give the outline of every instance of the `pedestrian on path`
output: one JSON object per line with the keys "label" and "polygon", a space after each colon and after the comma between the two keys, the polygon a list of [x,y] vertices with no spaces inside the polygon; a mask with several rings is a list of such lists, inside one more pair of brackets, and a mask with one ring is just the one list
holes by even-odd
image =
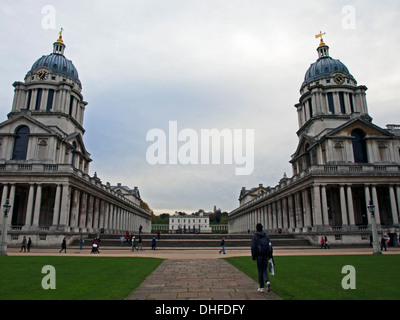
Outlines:
{"label": "pedestrian on path", "polygon": [[30,237],[29,238],[27,244],[27,249],[29,253],[30,251],[30,249],[32,245],[32,241]]}
{"label": "pedestrian on path", "polygon": [[142,252],[142,238],[141,234],[139,234],[138,245],[138,250],[139,248]]}
{"label": "pedestrian on path", "polygon": [[380,244],[381,250],[382,252],[384,247],[385,251],[387,251],[387,245],[386,247],[387,240],[383,234],[381,240]]}
{"label": "pedestrian on path", "polygon": [[225,250],[225,238],[222,238],[221,242],[220,244],[222,248],[219,252],[220,255],[222,251],[224,255],[225,253],[226,255]]}
{"label": "pedestrian on path", "polygon": [[81,233],[80,238],[79,245],[81,251],[83,249],[83,245],[84,241],[83,236]]}
{"label": "pedestrian on path", "polygon": [[263,227],[259,222],[256,226],[256,233],[252,236],[251,248],[252,260],[257,263],[259,286],[258,292],[264,292],[264,282],[267,286],[267,292],[271,292],[271,284],[269,280],[268,271],[268,264],[270,257],[272,260],[272,246],[269,238],[267,234],[263,231]]}
{"label": "pedestrian on path", "polygon": [[134,235],[132,237],[132,252],[133,252],[135,248],[138,252],[138,248],[136,246],[136,239]]}
{"label": "pedestrian on path", "polygon": [[153,236],[152,241],[152,250],[155,250],[156,248],[156,241],[157,243],[155,236]]}
{"label": "pedestrian on path", "polygon": [[20,251],[21,253],[22,251],[23,249],[25,253],[26,252],[26,248],[27,242],[26,237],[24,236],[22,241],[22,245]]}
{"label": "pedestrian on path", "polygon": [[61,253],[64,249],[65,254],[66,252],[66,239],[64,236],[62,243],[62,247],[60,251],[58,252]]}

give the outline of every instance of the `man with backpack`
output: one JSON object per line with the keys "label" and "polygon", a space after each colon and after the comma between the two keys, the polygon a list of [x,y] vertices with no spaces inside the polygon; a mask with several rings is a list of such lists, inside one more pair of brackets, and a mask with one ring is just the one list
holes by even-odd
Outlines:
{"label": "man with backpack", "polygon": [[260,286],[258,290],[260,292],[264,292],[264,285],[266,282],[267,288],[267,292],[271,292],[271,284],[269,280],[268,271],[267,272],[268,267],[269,259],[273,259],[273,251],[271,243],[269,238],[267,234],[263,230],[263,226],[259,222],[256,226],[256,232],[253,236],[251,246],[252,260],[257,262],[258,273],[259,283]]}

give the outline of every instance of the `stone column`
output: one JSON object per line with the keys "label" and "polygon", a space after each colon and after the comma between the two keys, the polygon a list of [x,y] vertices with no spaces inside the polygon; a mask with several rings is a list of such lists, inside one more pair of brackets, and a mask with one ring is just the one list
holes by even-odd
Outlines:
{"label": "stone column", "polygon": [[313,227],[312,226],[311,212],[308,190],[308,188],[306,188],[306,189],[302,191],[303,203],[304,211],[304,227],[309,228]]}
{"label": "stone column", "polygon": [[35,188],[34,184],[30,184],[29,191],[27,207],[26,214],[25,225],[23,228],[24,232],[25,230],[27,231],[29,230],[32,224],[32,215],[34,202],[34,198]]}
{"label": "stone column", "polygon": [[76,189],[74,189],[72,193],[72,205],[71,209],[70,226],[74,232],[77,232],[78,230],[78,220],[80,201],[80,190]]}
{"label": "stone column", "polygon": [[79,223],[78,225],[81,230],[81,232],[85,233],[86,232],[86,228],[87,210],[88,195],[86,192],[82,192],[81,197],[80,208],[80,212]]}
{"label": "stone column", "polygon": [[377,225],[381,224],[380,216],[379,205],[377,196],[376,187],[375,185],[372,185],[372,197],[373,203],[375,206],[375,217]]}
{"label": "stone column", "polygon": [[[1,204],[1,208],[3,208],[4,204],[5,204],[8,197],[8,191],[9,189],[8,184],[4,184],[3,186],[2,195]],[[4,213],[2,214],[0,214],[0,224],[2,224],[3,223]]]}
{"label": "stone column", "polygon": [[60,217],[58,229],[60,231],[68,231],[69,225],[70,204],[70,188],[68,184],[63,184],[62,187],[62,197],[61,202]]}
{"label": "stone column", "polygon": [[321,185],[321,195],[322,209],[323,225],[329,227],[329,220],[328,211],[327,200],[326,191],[326,187],[325,185]]}
{"label": "stone column", "polygon": [[288,199],[288,203],[289,219],[289,223],[291,229],[295,228],[295,222],[294,205],[294,200],[292,195],[289,195]]}
{"label": "stone column", "polygon": [[61,192],[61,185],[59,184],[57,184],[56,189],[56,193],[54,207],[53,223],[52,224],[53,229],[57,230],[57,227],[59,223],[60,213]]}
{"label": "stone column", "polygon": [[93,227],[96,232],[98,231],[99,227],[99,198],[97,197],[95,197],[94,208],[94,216]]}
{"label": "stone column", "polygon": [[42,190],[42,186],[43,185],[39,184],[37,186],[35,203],[34,210],[32,227],[38,228],[39,226],[40,211],[41,207]]}
{"label": "stone column", "polygon": [[344,185],[340,185],[340,201],[341,209],[342,225],[343,227],[348,225],[347,212],[346,200],[345,195]]}
{"label": "stone column", "polygon": [[314,223],[316,227],[321,226],[322,226],[322,219],[321,204],[320,189],[319,185],[314,185],[313,188],[313,192],[312,203],[314,218]]}
{"label": "stone column", "polygon": [[393,223],[393,225],[398,225],[399,223],[398,215],[399,215],[396,204],[394,189],[392,185],[389,185],[389,191],[391,207]]}
{"label": "stone column", "polygon": [[347,200],[348,208],[349,222],[350,226],[355,226],[355,222],[354,209],[352,193],[351,185],[347,185]]}
{"label": "stone column", "polygon": [[[9,199],[9,204],[11,205],[9,214],[8,215],[9,218],[7,220],[7,230],[11,224],[12,220],[13,212],[15,204],[14,202],[15,200],[15,196],[16,186],[15,184],[11,184]],[[4,207],[1,207],[1,212],[3,208]],[[4,217],[4,212],[3,215]]]}
{"label": "stone column", "polygon": [[88,232],[93,232],[93,218],[94,196],[89,194],[88,197],[87,214],[86,225]]}

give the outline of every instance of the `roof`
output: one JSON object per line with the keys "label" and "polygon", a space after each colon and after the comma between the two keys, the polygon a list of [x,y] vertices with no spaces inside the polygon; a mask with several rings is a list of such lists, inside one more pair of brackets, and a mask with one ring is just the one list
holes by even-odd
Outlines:
{"label": "roof", "polygon": [[337,72],[345,73],[348,76],[353,79],[354,78],[350,73],[347,67],[340,60],[334,59],[329,56],[325,56],[319,58],[315,63],[311,64],[305,75],[304,81],[302,87],[314,81],[325,77],[329,77],[332,73]]}
{"label": "roof", "polygon": [[36,61],[33,65],[31,69],[27,74],[28,75],[33,74],[35,70],[36,70],[42,67],[45,67],[51,70],[53,73],[67,77],[75,81],[81,85],[81,84],[77,70],[71,61],[66,58],[63,54],[53,53],[49,55],[44,55]]}

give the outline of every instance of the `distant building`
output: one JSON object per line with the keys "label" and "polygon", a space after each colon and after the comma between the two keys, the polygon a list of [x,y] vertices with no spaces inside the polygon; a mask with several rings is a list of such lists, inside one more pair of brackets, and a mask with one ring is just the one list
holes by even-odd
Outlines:
{"label": "distant building", "polygon": [[211,229],[209,221],[209,217],[201,213],[198,216],[194,215],[181,215],[177,213],[169,217],[169,232],[172,233],[211,233]]}

